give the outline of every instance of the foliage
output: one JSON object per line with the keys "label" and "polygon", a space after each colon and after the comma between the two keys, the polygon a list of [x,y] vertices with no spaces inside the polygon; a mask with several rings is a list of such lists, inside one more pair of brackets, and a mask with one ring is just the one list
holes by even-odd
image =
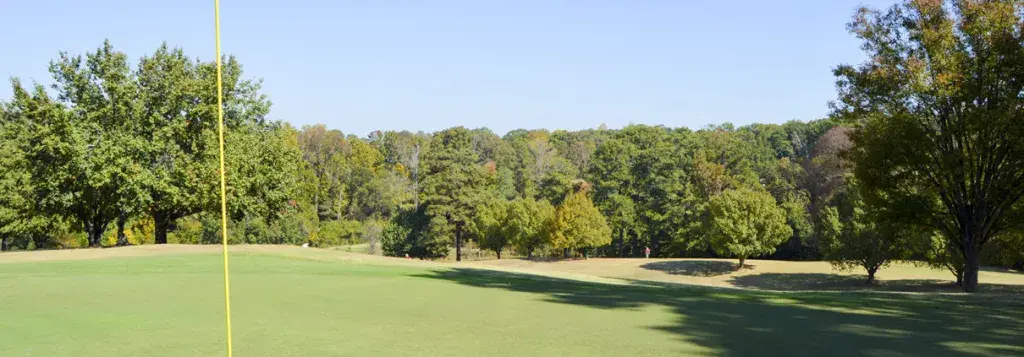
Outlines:
{"label": "foliage", "polygon": [[17,80],[12,81],[14,97],[5,114],[23,125],[22,144],[32,148],[25,158],[34,186],[34,194],[40,214],[66,217],[72,220],[86,233],[89,247],[99,246],[108,224],[123,212],[138,209],[135,205],[147,203],[148,195],[144,188],[149,176],[139,160],[146,143],[132,134],[139,108],[134,101],[136,89],[124,54],[116,51],[108,42],[96,50],[81,57],[61,53],[60,58],[49,65],[55,83],[53,87],[57,94],[54,99],[38,84],[30,94]]}
{"label": "foliage", "polygon": [[[164,43],[152,55],[141,58],[136,73],[139,94],[138,105],[142,110],[136,134],[148,143],[144,161],[154,180],[148,188],[153,201],[147,209],[156,223],[156,243],[166,243],[168,229],[178,219],[219,207],[219,185],[217,175],[217,100],[215,63],[190,59],[181,48],[170,48]],[[244,194],[256,194],[272,199],[270,207],[259,209],[252,202],[239,205],[232,214],[237,217],[257,210],[266,215],[280,207],[279,193],[263,193],[263,182],[271,192],[292,181],[284,176],[281,182],[259,181],[263,179],[275,180],[273,170],[281,170],[283,175],[293,174],[279,164],[286,162],[294,162],[292,158],[274,158],[280,147],[264,148],[262,144],[278,144],[277,138],[259,137],[275,129],[263,119],[270,110],[270,103],[260,91],[260,81],[243,79],[241,65],[235,57],[228,56],[223,59],[224,124],[227,130],[226,145],[229,175],[229,193],[243,193],[232,198],[244,199]],[[270,159],[265,166],[255,166],[253,158],[237,156],[251,151],[261,155],[255,160]],[[290,154],[286,149],[281,154]]]}
{"label": "foliage", "polygon": [[422,207],[416,210],[403,211],[396,215],[383,227],[381,245],[382,251],[385,255],[401,257],[407,254],[412,257],[432,259],[447,257],[450,244],[448,237],[450,232],[444,230],[450,226],[442,219],[434,219],[426,214],[426,208]]}
{"label": "foliage", "polygon": [[389,222],[382,228],[381,245],[383,254],[390,256],[402,256],[412,251],[412,248],[410,243],[411,239],[412,229],[398,222]]}
{"label": "foliage", "polygon": [[868,275],[867,280],[869,284],[874,282],[876,272],[893,261],[905,257],[909,246],[908,242],[913,233],[909,230],[902,229],[899,224],[888,219],[883,211],[866,205],[855,183],[848,183],[843,190],[837,193],[830,206],[825,207],[820,217],[822,234],[822,250],[824,257],[836,267],[841,269],[864,268]]}
{"label": "foliage", "polygon": [[963,258],[965,265],[963,291],[977,291],[980,253],[988,241],[1017,222],[1010,218],[1024,191],[1024,120],[1022,112],[1024,84],[1024,53],[1021,49],[1024,4],[1014,0],[980,1],[916,1],[906,0],[886,11],[861,9],[848,27],[862,41],[868,60],[858,66],[842,65],[835,69],[839,93],[836,115],[858,125],[853,135],[854,149],[850,154],[856,176],[872,192],[866,199],[886,208],[897,220],[918,225],[925,230],[937,230]]}
{"label": "foliage", "polygon": [[1011,267],[1020,271],[1024,269],[1024,232],[1015,229],[1007,231],[993,239],[993,241],[988,248],[986,258],[991,263]]}
{"label": "foliage", "polygon": [[461,260],[462,239],[467,225],[472,220],[478,206],[485,200],[494,181],[494,174],[478,163],[479,157],[472,149],[472,136],[468,130],[460,127],[445,130],[435,134],[429,150],[423,159],[424,175],[422,179],[423,201],[427,208],[426,212],[431,218],[430,226],[433,234],[442,234],[450,230],[454,233],[454,243],[456,250],[456,260]]}
{"label": "foliage", "polygon": [[381,253],[381,244],[385,222],[380,220],[371,220],[363,224],[363,230],[361,236],[361,240],[368,245],[367,253],[371,254],[378,255]]}
{"label": "foliage", "polygon": [[313,247],[327,247],[343,245],[349,245],[359,243],[363,232],[363,225],[358,221],[341,220],[343,221],[328,221],[323,223],[315,239],[310,242]]}
{"label": "foliage", "polygon": [[923,252],[924,264],[928,265],[934,268],[947,270],[955,277],[957,286],[962,286],[964,277],[965,265],[962,255],[951,244],[952,240],[947,237],[943,236],[941,232],[934,232],[916,245],[915,250],[919,252]]}
{"label": "foliage", "polygon": [[555,213],[555,207],[545,200],[538,201],[531,198],[519,198],[508,203],[505,224],[505,233],[520,254],[524,254],[529,258],[533,258],[536,251],[540,248],[551,243],[552,237]]}
{"label": "foliage", "polygon": [[495,252],[498,259],[501,259],[502,253],[505,249],[511,245],[512,241],[509,228],[510,222],[508,221],[511,203],[500,198],[487,200],[479,209],[474,218],[472,233],[476,238],[479,244],[480,248],[491,250]]}
{"label": "foliage", "polygon": [[785,211],[777,206],[773,197],[767,191],[744,188],[726,190],[721,194],[712,197],[709,202],[710,221],[710,246],[719,254],[735,256],[739,259],[740,268],[747,257],[772,253],[780,243],[792,235],[792,230],[786,223]]}
{"label": "foliage", "polygon": [[556,248],[570,250],[578,250],[586,257],[590,248],[606,245],[611,242],[611,230],[602,214],[593,204],[588,195],[588,190],[585,182],[566,197],[565,201],[556,208],[551,245]]}

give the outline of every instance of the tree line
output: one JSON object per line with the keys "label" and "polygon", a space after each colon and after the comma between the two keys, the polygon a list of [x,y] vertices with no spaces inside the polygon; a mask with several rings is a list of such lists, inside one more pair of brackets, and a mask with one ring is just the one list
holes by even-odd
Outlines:
{"label": "tree line", "polygon": [[[871,58],[860,65],[841,65],[834,69],[839,93],[829,117],[808,122],[792,121],[784,124],[714,125],[696,130],[642,125],[573,131],[515,130],[499,135],[486,128],[451,128],[437,132],[375,131],[362,138],[317,124],[300,128],[266,118],[272,105],[256,80],[244,77],[237,58],[223,59],[230,241],[234,243],[308,244],[323,247],[365,242],[375,251],[394,256],[461,259],[466,245],[493,251],[496,257],[639,257],[647,247],[657,257],[733,257],[741,268],[747,258],[829,260],[839,267],[864,269],[870,283],[877,271],[892,261],[907,259],[949,270],[966,291],[975,291],[981,263],[1024,266],[1020,197],[1024,194],[1024,120],[1021,116],[1024,63],[1019,1],[933,2],[909,1],[885,10],[861,9],[849,26]],[[218,241],[215,64],[187,57],[183,50],[162,45],[133,64],[107,41],[95,51],[79,55],[62,53],[48,65],[54,83],[48,88],[12,79],[13,97],[0,105],[0,246],[4,250],[161,243],[213,243]]]}

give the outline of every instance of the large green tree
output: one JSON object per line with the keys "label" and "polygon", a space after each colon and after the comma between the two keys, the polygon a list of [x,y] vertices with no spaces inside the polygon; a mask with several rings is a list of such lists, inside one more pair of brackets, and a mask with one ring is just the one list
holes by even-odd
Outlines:
{"label": "large green tree", "polygon": [[589,197],[589,184],[581,181],[567,196],[563,203],[556,209],[553,229],[552,244],[554,248],[569,250],[577,250],[586,257],[590,248],[606,245],[611,242],[611,230],[605,218],[592,202]]}
{"label": "large green tree", "polygon": [[855,145],[851,156],[857,178],[875,194],[865,198],[884,206],[901,220],[939,231],[962,257],[965,264],[963,291],[977,291],[980,253],[986,243],[1001,232],[1018,223],[1008,218],[1024,192],[1024,84],[1024,2],[1017,0],[970,1],[907,0],[883,11],[865,8],[858,11],[848,28],[860,39],[869,60],[859,65],[841,65],[835,69],[839,93],[837,114],[856,123],[857,129],[852,136]]}
{"label": "large green tree", "polygon": [[450,229],[454,236],[454,245],[456,249],[456,260],[461,262],[463,240],[466,226],[473,218],[479,205],[484,202],[493,184],[494,174],[478,163],[478,155],[473,149],[471,132],[463,127],[455,127],[436,133],[423,160],[422,194],[427,214],[432,217],[430,226],[437,234],[444,234]]}
{"label": "large green tree", "polygon": [[527,197],[514,200],[508,204],[504,231],[509,237],[516,248],[519,254],[526,254],[528,258],[533,258],[534,252],[545,245],[550,244],[552,237],[552,228],[554,223],[555,209],[550,203],[544,200],[538,201]]}
{"label": "large green tree", "polygon": [[[686,131],[673,131],[663,127],[632,125],[617,132],[597,146],[590,163],[589,177],[594,184],[594,201],[612,220],[613,226],[623,245],[616,253],[626,256],[640,256],[644,246],[650,246],[657,255],[674,232],[674,226],[681,222],[676,219],[690,219],[668,215],[673,205],[680,202],[679,198],[687,195],[685,160],[680,154],[690,149],[684,142],[690,133]],[[626,216],[635,217],[630,222],[621,218]]]}
{"label": "large green tree", "polygon": [[[68,126],[61,106],[55,105],[42,87],[37,85],[32,94],[26,93],[17,79],[12,79],[15,97],[8,103],[0,103],[0,249],[7,250],[14,248],[25,249],[32,247],[37,248],[61,247],[51,238],[68,230],[68,223],[64,216],[65,211],[53,209],[62,207],[40,199],[52,197],[40,191],[42,187],[53,188],[41,178],[56,179],[51,175],[45,175],[49,166],[37,164],[36,160],[42,157],[55,159],[44,154],[60,153],[68,149],[63,140],[44,141],[40,138],[63,137],[67,132]],[[50,134],[49,129],[57,132]]]}
{"label": "large green tree", "polygon": [[138,203],[150,200],[144,187],[150,175],[140,161],[147,144],[134,135],[140,112],[136,100],[138,89],[124,53],[116,51],[108,41],[99,48],[82,56],[73,56],[62,52],[50,65],[56,96],[53,100],[40,86],[30,94],[15,81],[14,107],[26,118],[28,136],[23,138],[31,148],[28,157],[39,213],[69,217],[75,221],[87,235],[88,246],[99,246],[104,232],[112,221],[137,210]]}
{"label": "large green tree", "polygon": [[33,188],[30,172],[22,144],[24,132],[21,124],[15,113],[8,113],[7,104],[0,103],[0,251],[8,251],[16,239],[31,234],[31,227],[32,217],[38,213],[32,212],[33,202]]}
{"label": "large green tree", "polygon": [[280,217],[284,209],[295,196],[298,176],[298,164],[302,159],[293,131],[280,124],[275,123],[267,125],[244,125],[229,131],[225,136],[228,214],[234,220],[246,223],[251,219],[260,219],[267,223],[272,222]]}
{"label": "large green tree", "polygon": [[712,249],[721,254],[735,256],[740,260],[737,268],[741,268],[748,257],[772,253],[786,239],[792,235],[792,229],[787,225],[785,211],[776,205],[775,199],[766,191],[745,188],[729,189],[711,198],[709,204],[710,222],[710,241]]}
{"label": "large green tree", "polygon": [[868,284],[874,283],[876,272],[894,260],[904,258],[910,250],[913,231],[905,229],[882,210],[866,205],[853,178],[849,178],[847,183],[839,193],[824,207],[819,219],[822,238],[821,242],[823,257],[839,269],[846,269],[857,267],[865,269]]}
{"label": "large green tree", "polygon": [[512,241],[509,228],[508,215],[510,208],[510,203],[501,198],[493,198],[484,202],[479,208],[473,222],[473,234],[477,239],[481,248],[491,250],[495,252],[498,259],[501,259],[503,252],[511,245]]}
{"label": "large green tree", "polygon": [[302,151],[302,156],[314,176],[315,189],[311,193],[311,199],[320,219],[326,219],[332,212],[331,198],[333,198],[332,191],[343,192],[343,189],[339,188],[340,178],[345,171],[337,167],[337,163],[343,161],[335,159],[349,147],[343,133],[337,130],[329,130],[322,124],[303,127],[298,136],[298,141]]}
{"label": "large green tree", "polygon": [[[170,48],[164,43],[152,55],[141,58],[137,71],[141,111],[139,136],[147,142],[149,149],[143,162],[155,179],[149,190],[153,201],[148,209],[155,223],[155,241],[159,244],[167,242],[167,233],[171,225],[177,220],[216,206],[217,199],[217,95],[215,63],[190,59],[181,48]],[[232,56],[225,56],[222,67],[224,120],[228,133],[226,137],[228,149],[233,150],[232,136],[267,129],[253,129],[269,125],[264,119],[270,108],[270,102],[260,91],[260,81],[243,79],[241,63]]]}

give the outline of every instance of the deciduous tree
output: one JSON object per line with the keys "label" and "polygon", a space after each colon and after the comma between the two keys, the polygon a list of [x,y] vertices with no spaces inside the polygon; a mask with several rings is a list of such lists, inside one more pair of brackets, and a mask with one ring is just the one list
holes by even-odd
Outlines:
{"label": "deciduous tree", "polygon": [[940,1],[906,0],[885,11],[864,8],[858,11],[848,28],[862,41],[868,60],[860,65],[842,65],[834,69],[840,94],[836,109],[838,115],[857,124],[852,153],[857,178],[874,193],[866,198],[884,207],[901,221],[915,223],[926,229],[940,231],[965,262],[963,291],[977,291],[981,249],[994,237],[1016,223],[1006,218],[1024,193],[1024,74],[1024,2],[1015,0],[971,1]]}
{"label": "deciduous tree", "polygon": [[709,203],[710,221],[710,242],[713,249],[720,254],[735,256],[740,260],[737,268],[741,268],[748,257],[772,253],[780,243],[792,235],[792,230],[786,223],[786,216],[784,211],[776,205],[775,199],[766,191],[743,188],[727,190],[711,198]]}
{"label": "deciduous tree", "polygon": [[910,236],[915,233],[911,230],[901,229],[901,224],[895,222],[878,208],[867,207],[853,179],[847,178],[847,183],[826,206],[820,216],[820,228],[822,233],[821,246],[823,255],[833,266],[843,269],[858,267],[866,269],[868,285],[874,283],[876,272],[894,260],[905,257],[910,247]]}
{"label": "deciduous tree", "polygon": [[553,247],[568,250],[578,250],[586,257],[589,248],[605,245],[611,243],[611,231],[604,217],[591,201],[588,194],[589,184],[581,181],[566,198],[564,202],[556,209],[552,242]]}
{"label": "deciduous tree", "polygon": [[524,196],[508,203],[508,210],[506,214],[505,231],[520,254],[526,254],[528,258],[532,258],[535,251],[539,248],[550,243],[552,238],[555,209],[550,203],[544,200],[538,201]]}

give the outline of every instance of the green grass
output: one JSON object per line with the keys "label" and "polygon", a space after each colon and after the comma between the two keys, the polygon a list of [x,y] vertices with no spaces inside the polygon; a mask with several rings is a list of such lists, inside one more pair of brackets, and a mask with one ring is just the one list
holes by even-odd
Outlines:
{"label": "green grass", "polygon": [[[1019,356],[1024,353],[1024,304],[1012,296],[960,296],[853,293],[772,293],[680,287],[639,282],[626,286],[590,283],[492,271],[386,266],[257,255],[238,254],[231,257],[235,356],[668,356],[691,355],[730,356]],[[187,255],[0,264],[0,356],[222,356],[224,348],[222,282],[219,255]]]}

